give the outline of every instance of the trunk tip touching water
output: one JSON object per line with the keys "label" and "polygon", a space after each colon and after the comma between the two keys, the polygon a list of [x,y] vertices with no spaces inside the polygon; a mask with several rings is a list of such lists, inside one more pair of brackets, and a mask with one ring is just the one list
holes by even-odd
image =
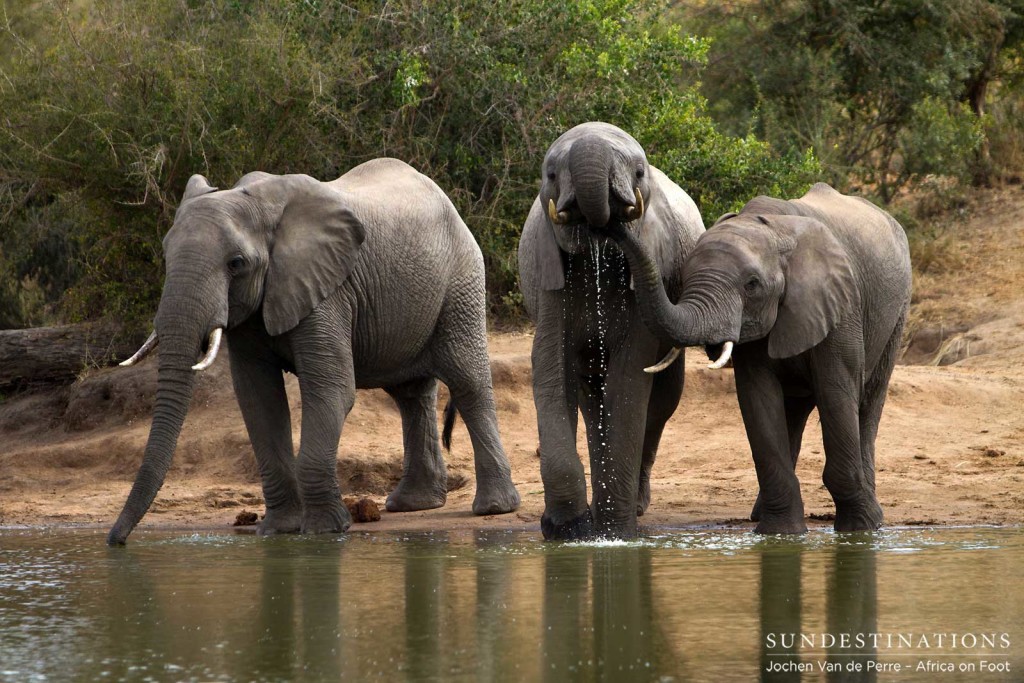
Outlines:
{"label": "trunk tip touching water", "polygon": [[164,482],[191,399],[195,381],[195,373],[186,365],[184,369],[176,367],[160,367],[153,420],[143,458],[130,492],[117,520],[108,534],[107,543],[112,546],[125,544],[127,538],[149,509]]}

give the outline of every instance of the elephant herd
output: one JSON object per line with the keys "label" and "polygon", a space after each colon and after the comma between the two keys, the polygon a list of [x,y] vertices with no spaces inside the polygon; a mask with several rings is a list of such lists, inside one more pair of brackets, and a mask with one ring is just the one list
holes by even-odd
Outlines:
{"label": "elephant herd", "polygon": [[[719,368],[731,360],[760,490],[751,514],[760,533],[797,533],[807,530],[795,467],[805,424],[814,407],[820,412],[826,460],[823,479],[836,505],[836,530],[875,530],[883,520],[875,493],[874,442],[910,299],[910,262],[905,232],[891,216],[861,198],[846,196],[819,182],[798,200],[757,197],[706,230],[693,199],[647,160],[637,140],[613,125],[594,122],[576,126],[554,141],[542,162],[540,190],[523,227],[518,257],[524,303],[536,327],[532,363],[545,505],[541,526],[545,538],[632,537],[651,499],[650,476],[665,424],[678,406],[683,387],[682,347],[704,346]],[[399,160],[378,158],[326,183],[303,175],[246,174],[230,189],[219,191],[198,174],[190,179],[164,243],[166,278],[151,337],[127,365],[158,349],[158,381],[153,421],[140,470],[107,542],[122,545],[152,503],[167,473],[199,371],[210,365],[226,339],[234,388],[258,464],[266,506],[259,534],[344,532],[351,523],[336,480],[336,456],[343,425],[359,388],[384,388],[401,412],[404,447],[403,475],[385,505],[393,513],[444,506],[448,478],[439,440],[448,443],[457,410],[466,424],[475,454],[475,514],[511,513],[520,503],[498,429],[487,350],[484,273],[481,251],[450,200],[436,184]],[[303,408],[297,457],[283,373],[297,375]],[[585,424],[591,471],[590,495],[575,440],[581,413]],[[438,379],[451,390],[440,440],[435,416]]]}

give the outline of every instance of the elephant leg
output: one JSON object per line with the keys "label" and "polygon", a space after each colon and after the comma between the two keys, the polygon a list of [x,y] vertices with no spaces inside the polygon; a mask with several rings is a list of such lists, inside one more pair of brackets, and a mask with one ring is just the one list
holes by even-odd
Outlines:
{"label": "elephant leg", "polygon": [[521,501],[511,477],[511,467],[500,441],[495,405],[490,383],[485,386],[475,384],[467,386],[456,382],[449,385],[454,403],[465,423],[473,445],[476,483],[476,492],[472,507],[475,515],[489,515],[509,513],[517,509]]}
{"label": "elephant leg", "polygon": [[295,462],[289,405],[279,362],[265,345],[245,335],[233,335],[229,337],[231,370],[235,394],[252,444],[262,482],[266,511],[258,530],[258,534],[294,533],[300,531],[302,511],[295,474]]}
{"label": "elephant leg", "polygon": [[561,306],[553,306],[541,309],[532,350],[533,392],[537,417],[540,446],[540,467],[544,490],[545,506],[541,521],[541,527],[545,540],[571,540],[590,537],[593,530],[593,519],[588,503],[584,469],[576,447],[579,407],[577,395],[578,378],[567,370],[569,364],[561,316]]}
{"label": "elephant leg", "polygon": [[684,378],[685,356],[681,356],[674,364],[654,377],[648,406],[638,491],[637,516],[643,516],[650,504],[651,497],[650,476],[665,425],[677,409],[684,386]]}
{"label": "elephant leg", "polygon": [[865,471],[861,445],[861,427],[860,420],[862,363],[859,359],[836,363],[837,354],[825,352],[814,359],[812,370],[821,385],[815,392],[822,429],[826,462],[822,479],[836,505],[835,530],[840,531],[875,530],[882,524],[882,512]]}
{"label": "elephant leg", "polygon": [[871,491],[875,492],[875,444],[882,411],[885,403],[888,387],[902,342],[902,336],[905,313],[898,322],[872,374],[866,383],[860,407],[860,436],[863,471]]}
{"label": "elephant leg", "polygon": [[385,389],[398,405],[402,417],[404,450],[403,474],[396,488],[387,498],[386,509],[391,512],[402,512],[437,508],[445,505],[447,489],[447,473],[439,442],[436,411],[437,395],[437,381],[433,378],[412,381]]}
{"label": "elephant leg", "polygon": [[[794,471],[796,467],[801,446],[803,433],[809,416],[814,408],[814,397],[802,397],[786,396],[784,400],[784,405],[790,449],[790,454]],[[750,515],[751,521],[760,521],[761,511],[761,497],[759,492]]]}
{"label": "elephant leg", "polygon": [[440,377],[448,386],[452,400],[467,427],[474,450],[476,492],[472,508],[475,515],[509,514],[520,506],[520,497],[512,481],[510,464],[501,442],[497,419],[487,345],[485,300],[482,275],[467,282],[455,282],[453,286],[456,293],[447,303],[438,324],[438,336],[434,350]]}
{"label": "elephant leg", "polygon": [[[353,520],[342,502],[337,477],[337,450],[344,422],[354,402],[356,388],[350,342],[331,335],[324,335],[321,331],[330,321],[318,319],[325,314],[319,308],[290,333],[302,400],[301,442],[296,465],[296,473],[303,510],[301,533],[339,533],[347,530]],[[337,326],[336,319],[331,326]]]}
{"label": "elephant leg", "polygon": [[793,468],[785,402],[781,384],[767,362],[767,345],[763,342],[738,346],[734,354],[734,365],[740,409],[755,465],[760,491],[760,519],[755,529],[756,533],[803,533],[807,530],[804,518],[804,509],[799,484]]}
{"label": "elephant leg", "polygon": [[618,351],[608,359],[607,374],[603,377],[593,377],[584,386],[582,405],[586,422],[591,471],[594,530],[600,536],[630,538],[636,537],[638,496],[642,466],[643,450],[653,378],[642,370],[646,362],[657,354],[657,344],[642,325],[636,325]]}

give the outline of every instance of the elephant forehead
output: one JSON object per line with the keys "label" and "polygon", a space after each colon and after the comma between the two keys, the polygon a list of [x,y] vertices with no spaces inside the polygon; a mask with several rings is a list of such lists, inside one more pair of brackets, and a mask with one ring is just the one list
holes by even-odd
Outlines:
{"label": "elephant forehead", "polygon": [[223,205],[208,204],[195,206],[183,206],[176,216],[174,223],[163,241],[165,252],[169,253],[180,246],[195,245],[210,247],[224,243],[234,243],[243,238],[244,232],[239,226],[239,218],[237,214],[229,210]]}
{"label": "elephant forehead", "polygon": [[562,134],[552,145],[547,154],[547,159],[551,161],[560,161],[573,145],[577,142],[585,139],[596,140],[625,155],[630,156],[636,155],[645,156],[642,147],[634,138],[624,131],[610,124],[594,122],[579,125]]}
{"label": "elephant forehead", "polygon": [[701,265],[736,266],[752,265],[758,263],[763,249],[762,240],[739,231],[720,231],[716,230],[704,233],[700,239],[689,260],[700,263]]}
{"label": "elephant forehead", "polygon": [[727,245],[731,245],[756,252],[760,252],[770,248],[774,242],[774,236],[771,228],[758,220],[741,216],[737,216],[716,225],[706,231],[700,238],[700,243]]}

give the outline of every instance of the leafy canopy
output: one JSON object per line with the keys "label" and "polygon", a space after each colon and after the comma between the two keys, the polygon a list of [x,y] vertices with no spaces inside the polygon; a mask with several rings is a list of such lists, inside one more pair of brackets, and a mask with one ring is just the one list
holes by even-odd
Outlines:
{"label": "leafy canopy", "polygon": [[[222,187],[253,170],[331,178],[368,159],[386,155],[403,159],[434,179],[449,194],[484,249],[492,313],[514,316],[518,310],[515,251],[523,222],[537,190],[541,160],[548,145],[565,130],[587,120],[605,120],[633,133],[659,167],[695,197],[707,221],[760,193],[792,195],[805,189],[818,169],[813,157],[797,150],[782,158],[753,134],[735,138],[716,129],[698,89],[710,45],[669,20],[660,0],[590,0],[568,3],[549,0],[396,0],[388,3],[323,0],[240,1],[98,0],[80,5],[36,3],[9,13],[0,55],[0,211],[7,226],[0,238],[0,274],[15,287],[0,288],[0,326],[53,318],[93,318],[107,315],[144,325],[154,311],[160,289],[161,241],[189,175],[200,172]],[[23,297],[29,284],[38,295]]]}

